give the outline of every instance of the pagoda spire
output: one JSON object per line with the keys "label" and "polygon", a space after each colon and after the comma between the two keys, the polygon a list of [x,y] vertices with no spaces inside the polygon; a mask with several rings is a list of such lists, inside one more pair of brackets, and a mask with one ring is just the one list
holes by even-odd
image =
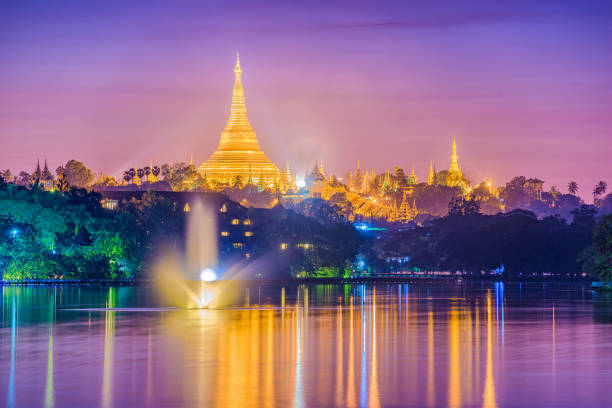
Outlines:
{"label": "pagoda spire", "polygon": [[411,169],[410,179],[412,180],[412,184],[417,184],[417,177],[415,173],[414,166],[413,164],[412,167],[412,171]]}
{"label": "pagoda spire", "polygon": [[460,171],[458,163],[457,149],[456,144],[455,135],[453,135],[453,142],[452,149],[451,164],[449,170],[449,172],[455,172],[460,173]]}
{"label": "pagoda spire", "polygon": [[433,185],[435,180],[435,172],[433,166],[433,161],[430,161],[429,171],[428,176],[427,184],[429,185]]}
{"label": "pagoda spire", "polygon": [[234,83],[232,94],[230,113],[226,126],[222,133],[217,150],[197,169],[201,174],[206,171],[211,181],[225,182],[239,177],[243,180],[247,178],[250,170],[254,174],[261,174],[266,181],[272,181],[279,177],[280,172],[277,166],[269,160],[259,146],[256,134],[250,124],[247,116],[244,91],[241,75],[242,71],[238,52],[234,68]]}
{"label": "pagoda spire", "polygon": [[41,160],[37,159],[37,163],[36,168],[32,175],[33,177],[33,179],[40,179],[41,175],[40,161]]}
{"label": "pagoda spire", "polygon": [[[231,141],[224,138],[226,132],[239,131],[248,132],[252,132],[252,138],[249,138],[248,143],[255,143],[253,149],[259,149],[255,135],[255,133],[251,127],[247,117],[244,90],[241,79],[242,72],[239,59],[239,55],[237,53],[236,60],[236,64],[234,70],[235,79],[232,96],[231,113],[223,135],[222,136],[221,144]],[[247,140],[241,140],[242,143],[247,142]]]}

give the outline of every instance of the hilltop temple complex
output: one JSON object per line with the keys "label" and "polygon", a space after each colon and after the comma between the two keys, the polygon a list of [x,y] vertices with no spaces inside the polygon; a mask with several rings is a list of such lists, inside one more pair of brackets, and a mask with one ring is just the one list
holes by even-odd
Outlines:
{"label": "hilltop temple complex", "polygon": [[209,182],[224,184],[232,184],[239,180],[245,183],[272,185],[291,181],[293,177],[288,167],[282,172],[265,154],[259,146],[256,134],[248,121],[243,87],[241,77],[242,72],[238,55],[234,69],[235,79],[229,120],[221,136],[219,144],[216,150],[204,163],[199,166],[198,173]]}

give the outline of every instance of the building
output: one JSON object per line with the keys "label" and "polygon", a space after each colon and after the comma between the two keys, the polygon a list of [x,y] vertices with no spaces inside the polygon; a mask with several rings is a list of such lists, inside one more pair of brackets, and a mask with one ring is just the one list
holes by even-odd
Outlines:
{"label": "building", "polygon": [[222,132],[219,144],[214,153],[198,168],[198,172],[210,183],[233,184],[237,181],[244,183],[248,180],[255,184],[261,183],[267,185],[280,184],[281,173],[278,168],[265,154],[259,146],[255,131],[251,127],[247,117],[243,85],[241,79],[242,72],[238,56],[234,70],[235,78],[231,107],[230,116],[224,131]]}
{"label": "building", "polygon": [[524,188],[528,195],[531,201],[536,201],[534,200],[542,201],[543,183],[545,182],[536,178],[530,178],[525,181]]}

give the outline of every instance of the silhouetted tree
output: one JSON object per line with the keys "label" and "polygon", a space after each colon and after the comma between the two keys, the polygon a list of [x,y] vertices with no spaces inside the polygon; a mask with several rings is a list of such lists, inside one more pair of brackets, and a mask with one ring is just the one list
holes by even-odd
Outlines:
{"label": "silhouetted tree", "polygon": [[602,195],[606,193],[607,187],[607,183],[604,181],[599,181],[599,183],[594,187],[593,191],[594,203],[597,205]]}
{"label": "silhouetted tree", "polygon": [[599,279],[608,283],[612,282],[612,215],[605,215],[600,218],[594,229],[593,240],[593,246],[596,252],[595,265],[596,272]]}
{"label": "silhouetted tree", "polygon": [[570,181],[568,184],[568,192],[573,195],[574,195],[578,192],[579,188],[577,182],[575,181]]}

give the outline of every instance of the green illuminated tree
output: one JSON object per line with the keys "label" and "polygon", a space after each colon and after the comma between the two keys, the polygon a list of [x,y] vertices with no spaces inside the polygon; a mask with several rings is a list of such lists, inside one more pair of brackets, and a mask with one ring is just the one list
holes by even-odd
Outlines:
{"label": "green illuminated tree", "polygon": [[595,269],[598,277],[602,282],[612,283],[612,215],[606,215],[601,217],[599,221],[595,226],[593,237],[593,246],[595,250]]}

